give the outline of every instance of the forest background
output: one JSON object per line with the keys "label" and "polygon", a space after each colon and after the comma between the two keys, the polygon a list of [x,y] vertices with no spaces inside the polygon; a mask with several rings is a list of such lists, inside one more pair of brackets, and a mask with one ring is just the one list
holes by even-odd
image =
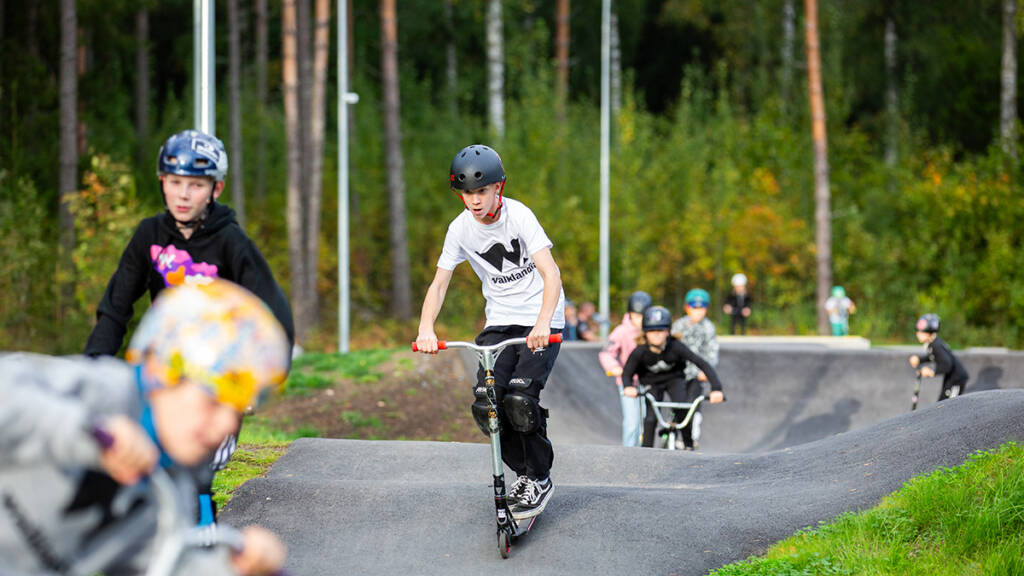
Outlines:
{"label": "forest background", "polygon": [[[955,345],[1022,347],[1024,340],[1021,163],[1016,156],[1021,98],[1015,91],[1009,137],[1002,122],[1005,62],[1004,10],[1012,3],[1013,79],[1020,85],[1015,46],[1024,25],[1015,3],[1007,0],[859,1],[819,0],[819,27],[830,168],[833,277],[859,305],[851,330],[878,342],[912,342],[912,320],[930,310],[943,316],[944,335]],[[395,302],[405,284],[415,307],[432,277],[447,224],[463,207],[446,183],[453,154],[468,143],[487,142],[501,153],[509,177],[506,194],[531,206],[551,237],[568,298],[580,301],[598,297],[600,2],[528,0],[404,0],[397,3],[397,70],[388,78],[381,16],[390,0],[351,0],[351,88],[361,99],[350,107],[352,331],[355,346],[403,343],[415,337],[417,311]],[[712,318],[725,330],[720,308],[734,271],[747,273],[756,305],[750,328],[757,333],[804,334],[816,332],[814,171],[801,4],[786,0],[616,0],[617,76],[611,157],[611,303],[616,314],[632,290],[644,289],[679,315],[687,289],[704,286],[713,295]],[[163,210],[154,165],[160,143],[170,134],[192,126],[192,2],[185,0],[0,0],[0,348],[65,353],[82,351],[101,295],[138,220]],[[316,210],[311,298],[298,296],[289,217],[289,152],[312,150],[289,145],[285,106],[288,66],[283,9],[297,2],[217,1],[217,134],[225,141],[232,164],[223,201],[241,211],[248,231],[294,303],[302,300],[301,341],[307,348],[332,349],[337,339],[336,108],[323,103],[322,204]],[[468,339],[483,321],[479,283],[466,265],[458,270],[441,317],[441,335]],[[487,29],[494,29],[493,3],[501,7],[503,130],[490,114]],[[393,79],[400,88],[400,163],[386,135],[384,85]],[[76,121],[70,133],[61,121],[62,61],[77,76]],[[77,151],[69,193],[61,189],[61,131]],[[326,103],[336,98],[333,18],[324,81]],[[62,59],[61,21],[75,8],[75,49]],[[396,192],[404,203],[405,257],[394,250]],[[568,53],[559,53],[557,5],[569,6]],[[310,51],[316,27],[310,0],[297,0]],[[308,181],[294,192],[309,198]]]}

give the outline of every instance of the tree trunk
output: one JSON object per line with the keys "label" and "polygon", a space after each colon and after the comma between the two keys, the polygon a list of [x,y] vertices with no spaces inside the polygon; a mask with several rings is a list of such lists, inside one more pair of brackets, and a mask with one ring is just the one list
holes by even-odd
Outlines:
{"label": "tree trunk", "polygon": [[1016,83],[1017,70],[1016,45],[1016,33],[1017,5],[1016,0],[1003,0],[1003,47],[1001,81],[1001,102],[1000,129],[1001,145],[1004,153],[1011,158],[1016,159],[1017,155],[1016,136],[1017,114],[1016,103],[1017,96]]}
{"label": "tree trunk", "polygon": [[488,106],[490,126],[494,137],[499,139],[503,138],[505,132],[504,113],[504,71],[503,48],[503,21],[501,0],[488,0],[488,13],[485,20],[487,49],[488,71]]}
{"label": "tree trunk", "polygon": [[241,122],[241,89],[240,70],[241,66],[240,33],[239,27],[240,23],[238,0],[227,0],[229,47],[228,45],[229,75],[229,103],[230,161],[233,175],[230,179],[231,185],[231,197],[237,220],[240,226],[244,229],[246,225],[246,218],[244,188],[244,178],[243,145]]}
{"label": "tree trunk", "polygon": [[805,8],[805,29],[808,77],[808,86],[814,148],[815,216],[816,234],[817,306],[818,330],[820,334],[830,334],[829,320],[823,306],[830,293],[832,278],[831,222],[828,160],[827,155],[826,116],[822,86],[820,64],[817,0],[804,0]]}
{"label": "tree trunk", "polygon": [[381,40],[381,66],[383,86],[383,100],[385,128],[385,147],[390,213],[390,230],[392,281],[392,306],[397,319],[404,320],[411,318],[411,294],[409,272],[404,194],[403,160],[401,142],[399,86],[397,55],[397,18],[394,0],[380,0],[380,10],[382,31]]}
{"label": "tree trunk", "polygon": [[310,153],[306,160],[310,181],[306,196],[306,227],[307,289],[308,309],[311,325],[316,325],[319,314],[317,286],[322,202],[322,181],[325,133],[325,115],[327,72],[330,42],[330,12],[331,0],[316,0],[311,109],[309,116],[310,126],[308,132],[310,143]]}
{"label": "tree trunk", "polygon": [[266,175],[266,116],[268,45],[267,0],[255,0],[256,28],[256,84],[257,88],[256,119],[258,128],[257,145],[257,168],[255,194],[258,201],[262,203],[265,197]]}
{"label": "tree trunk", "polygon": [[306,279],[303,236],[304,225],[303,218],[300,117],[299,109],[297,15],[296,0],[284,0],[282,6],[282,76],[284,95],[287,161],[288,166],[287,187],[287,221],[291,287],[291,302],[295,319],[296,343],[303,343],[308,335],[309,327],[306,323],[305,302],[304,296],[306,292],[304,284]]}
{"label": "tree trunk", "polygon": [[782,17],[783,29],[783,39],[781,53],[780,94],[781,102],[783,107],[787,106],[791,97],[794,62],[795,30],[795,17],[794,0],[784,0]]}
{"label": "tree trunk", "polygon": [[457,116],[458,102],[458,81],[457,58],[453,9],[452,0],[444,0],[444,18],[447,42],[446,43],[446,76],[448,95],[448,102],[449,112],[452,117]]}
{"label": "tree trunk", "polygon": [[556,14],[556,64],[557,72],[556,97],[559,120],[564,122],[566,105],[568,96],[569,84],[570,27],[570,0],[558,0]]}
{"label": "tree trunk", "polygon": [[886,137],[885,160],[887,167],[895,167],[898,161],[899,131],[899,105],[897,87],[897,56],[898,38],[894,20],[891,13],[886,15],[885,40],[886,96]]}
{"label": "tree trunk", "polygon": [[69,205],[78,188],[78,142],[77,81],[78,48],[77,44],[78,26],[75,0],[61,0],[61,23],[60,28],[61,42],[60,77],[60,172],[59,179],[60,269],[60,284],[59,320],[64,322],[73,303],[75,280],[73,256],[75,244],[75,221]]}
{"label": "tree trunk", "polygon": [[151,167],[146,152],[149,135],[149,51],[149,21],[147,8],[141,7],[136,12],[136,22],[135,101],[136,157],[136,171],[141,172]]}

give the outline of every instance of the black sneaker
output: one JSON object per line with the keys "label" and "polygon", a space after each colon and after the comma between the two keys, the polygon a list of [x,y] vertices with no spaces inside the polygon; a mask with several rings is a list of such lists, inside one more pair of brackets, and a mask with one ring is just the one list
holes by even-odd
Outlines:
{"label": "black sneaker", "polygon": [[517,505],[530,480],[526,474],[524,474],[517,477],[517,479],[509,488],[507,495],[507,500],[510,507]]}
{"label": "black sneaker", "polygon": [[539,515],[545,508],[553,492],[553,484],[548,478],[542,482],[530,479],[526,484],[525,488],[517,502],[511,509],[515,519],[520,520]]}

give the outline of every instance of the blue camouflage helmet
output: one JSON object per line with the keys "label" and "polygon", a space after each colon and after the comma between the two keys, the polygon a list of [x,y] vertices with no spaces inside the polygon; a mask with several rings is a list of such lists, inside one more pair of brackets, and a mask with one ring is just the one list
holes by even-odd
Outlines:
{"label": "blue camouflage helmet", "polygon": [[697,288],[696,289],[692,289],[685,295],[685,303],[691,307],[708,307],[710,303],[710,295],[706,290]]}
{"label": "blue camouflage helmet", "polygon": [[646,309],[643,314],[642,325],[643,332],[658,330],[669,330],[672,323],[672,319],[670,311],[666,308],[662,306],[651,306]]}
{"label": "blue camouflage helmet", "polygon": [[641,291],[636,291],[631,294],[628,300],[627,307],[627,311],[630,312],[641,314],[652,304],[652,298],[647,292]]}
{"label": "blue camouflage helmet", "polygon": [[159,153],[157,175],[171,174],[212,178],[216,182],[224,181],[228,170],[228,157],[224,145],[218,138],[197,130],[185,130],[169,137],[162,146]]}

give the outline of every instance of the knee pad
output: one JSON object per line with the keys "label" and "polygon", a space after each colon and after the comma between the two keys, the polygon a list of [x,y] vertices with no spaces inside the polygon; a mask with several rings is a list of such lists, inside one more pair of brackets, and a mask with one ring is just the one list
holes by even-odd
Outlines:
{"label": "knee pad", "polygon": [[502,402],[505,418],[514,430],[521,433],[532,433],[539,429],[547,415],[547,411],[541,407],[536,399],[521,392],[527,390],[532,386],[532,380],[527,378],[515,378],[509,384],[512,390],[506,394]]}
{"label": "knee pad", "polygon": [[485,386],[477,386],[474,390],[474,394],[475,400],[472,405],[471,409],[474,420],[478,427],[484,434],[489,436],[489,417],[490,405],[487,399]]}

